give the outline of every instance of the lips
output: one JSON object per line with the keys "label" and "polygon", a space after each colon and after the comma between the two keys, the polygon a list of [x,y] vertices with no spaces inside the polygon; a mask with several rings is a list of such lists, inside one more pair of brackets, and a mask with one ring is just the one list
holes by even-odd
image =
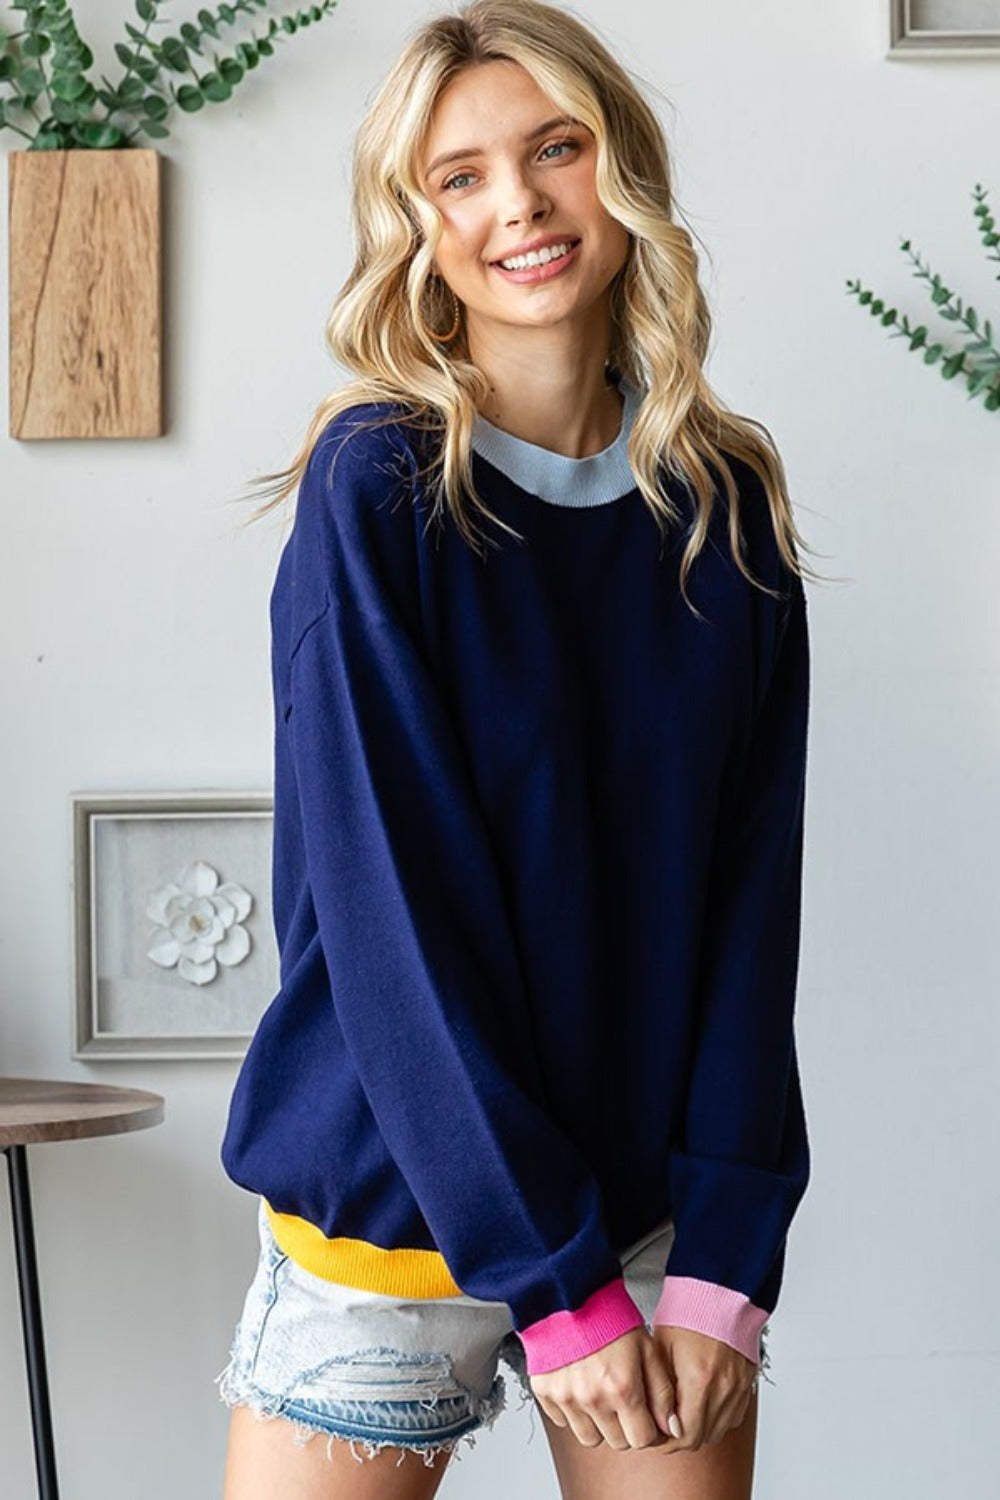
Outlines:
{"label": "lips", "polygon": [[[558,237],[538,248],[541,249],[550,248],[554,245],[561,244],[567,244],[571,249],[581,242],[578,237]],[[508,254],[489,263],[495,265],[499,265],[504,260],[516,258],[519,255],[531,253],[522,251]]]}

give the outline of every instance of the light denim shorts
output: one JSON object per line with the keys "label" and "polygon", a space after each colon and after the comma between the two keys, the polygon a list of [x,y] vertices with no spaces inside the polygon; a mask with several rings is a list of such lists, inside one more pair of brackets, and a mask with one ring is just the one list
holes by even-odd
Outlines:
{"label": "light denim shorts", "polygon": [[[226,1406],[246,1405],[261,1419],[281,1416],[293,1424],[295,1442],[301,1445],[319,1433],[328,1435],[327,1454],[335,1436],[349,1441],[352,1455],[363,1463],[355,1443],[371,1458],[386,1445],[417,1453],[430,1465],[437,1449],[456,1450],[460,1439],[475,1444],[474,1429],[491,1426],[505,1406],[505,1381],[497,1366],[501,1358],[519,1381],[522,1405],[535,1400],[528,1380],[523,1349],[506,1303],[480,1300],[467,1295],[409,1300],[355,1289],[318,1277],[295,1262],[277,1245],[261,1198],[258,1213],[260,1256],[235,1334],[226,1368],[214,1379]],[[650,1327],[674,1233],[668,1219],[620,1255],[626,1286]]]}

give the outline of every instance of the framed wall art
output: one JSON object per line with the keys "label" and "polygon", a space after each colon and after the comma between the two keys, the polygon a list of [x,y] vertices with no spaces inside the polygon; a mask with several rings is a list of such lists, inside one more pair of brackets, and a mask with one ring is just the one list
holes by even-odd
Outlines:
{"label": "framed wall art", "polygon": [[75,990],[73,1008],[72,1057],[80,1059],[241,1058],[260,1017],[278,990],[279,966],[271,909],[272,798],[266,793],[231,793],[207,790],[178,793],[72,793],[70,799]]}
{"label": "framed wall art", "polygon": [[973,57],[1000,56],[1000,0],[889,0],[889,39],[887,56],[893,58]]}

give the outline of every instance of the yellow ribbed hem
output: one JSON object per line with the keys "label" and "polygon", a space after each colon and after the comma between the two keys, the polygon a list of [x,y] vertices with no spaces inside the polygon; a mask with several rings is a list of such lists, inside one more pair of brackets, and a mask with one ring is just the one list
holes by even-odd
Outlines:
{"label": "yellow ribbed hem", "polygon": [[454,1280],[440,1252],[415,1249],[384,1249],[361,1239],[325,1236],[318,1227],[299,1217],[274,1210],[262,1199],[276,1243],[295,1262],[319,1277],[358,1289],[391,1296],[415,1298],[433,1298],[461,1295],[461,1289]]}

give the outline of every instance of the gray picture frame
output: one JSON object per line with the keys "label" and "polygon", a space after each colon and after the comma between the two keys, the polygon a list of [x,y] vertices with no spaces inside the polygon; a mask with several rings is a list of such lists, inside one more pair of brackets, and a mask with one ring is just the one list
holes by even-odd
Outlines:
{"label": "gray picture frame", "polygon": [[272,796],[264,791],[238,792],[202,789],[182,792],[72,792],[69,796],[73,952],[72,1057],[79,1060],[241,1058],[266,1007],[279,988],[279,965],[271,908]]}
{"label": "gray picture frame", "polygon": [[887,57],[896,60],[944,58],[984,58],[1000,55],[1000,0],[889,0]]}

